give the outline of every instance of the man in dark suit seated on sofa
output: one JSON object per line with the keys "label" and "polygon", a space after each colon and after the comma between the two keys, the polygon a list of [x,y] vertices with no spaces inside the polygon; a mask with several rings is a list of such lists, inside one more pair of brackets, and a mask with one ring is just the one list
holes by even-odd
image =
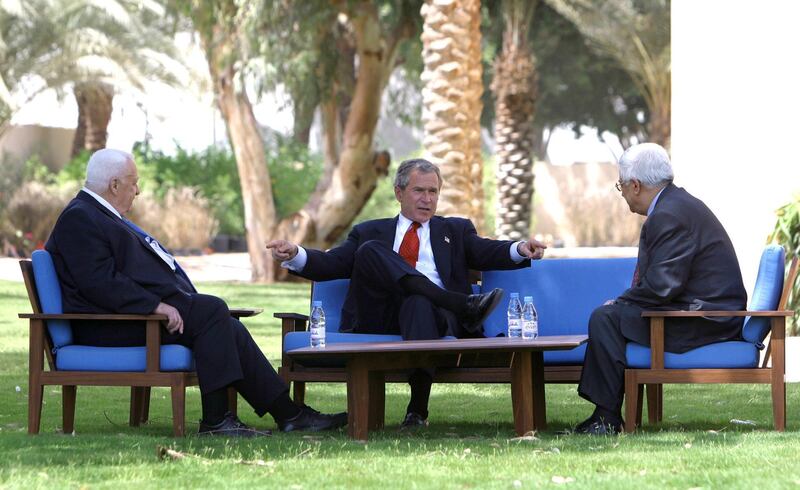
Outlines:
{"label": "man in dark suit seated on sofa", "polygon": [[[619,433],[622,429],[621,406],[623,400],[627,342],[650,345],[649,319],[640,317],[642,310],[745,310],[746,295],[738,261],[731,241],[720,222],[703,202],[673,184],[673,172],[667,151],[659,145],[646,143],[630,147],[619,159],[619,181],[616,186],[633,212],[647,217],[641,230],[636,271],[630,288],[594,311],[589,321],[589,338],[578,393],[596,405],[594,413],[574,429],[576,433],[599,434]],[[743,317],[716,317],[712,318],[681,318],[676,326],[667,318],[664,331],[666,352],[681,353],[708,344],[739,338],[741,334]]]}
{"label": "man in dark suit seated on sofa", "polygon": [[[309,408],[295,405],[288,396],[288,388],[272,367],[244,325],[230,316],[227,304],[219,298],[198,293],[173,256],[153,238],[124,217],[139,192],[137,170],[132,155],[117,150],[103,149],[94,153],[88,162],[85,186],[62,212],[46,245],[46,250],[51,254],[62,289],[64,311],[70,313],[164,314],[169,318],[162,333],[162,343],[183,345],[193,350],[201,393],[202,417],[199,434],[248,437],[258,435],[268,435],[270,431],[257,431],[247,426],[227,410],[227,388],[233,386],[260,416],[270,412],[282,431],[334,429],[346,424],[347,414],[326,415]],[[112,347],[145,345],[145,329],[73,321],[73,334],[77,344]]]}
{"label": "man in dark suit seated on sofa", "polygon": [[[400,205],[400,214],[393,218],[372,220],[356,225],[342,244],[326,252],[304,248],[284,240],[274,240],[267,244],[274,258],[293,273],[315,281],[350,278],[350,285],[342,311],[341,328],[345,331],[379,334],[398,334],[407,340],[437,339],[445,335],[467,336],[479,335],[482,322],[502,298],[502,290],[498,289],[486,294],[472,295],[468,270],[516,269],[529,266],[530,260],[542,258],[545,246],[534,239],[518,242],[494,240],[480,237],[471,221],[463,218],[447,218],[435,215],[442,182],[438,167],[423,158],[404,161],[398,169],[395,181],[395,195]],[[412,429],[427,425],[428,405],[433,373],[431,369],[416,369],[410,375],[411,397],[401,429]]]}

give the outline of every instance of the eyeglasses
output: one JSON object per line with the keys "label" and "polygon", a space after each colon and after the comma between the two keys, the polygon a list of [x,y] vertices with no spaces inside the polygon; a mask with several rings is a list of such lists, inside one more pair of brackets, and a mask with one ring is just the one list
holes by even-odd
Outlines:
{"label": "eyeglasses", "polygon": [[623,187],[627,184],[634,181],[634,179],[630,179],[632,180],[624,181],[625,182],[621,181],[621,180],[615,183],[615,187],[617,191],[622,192]]}

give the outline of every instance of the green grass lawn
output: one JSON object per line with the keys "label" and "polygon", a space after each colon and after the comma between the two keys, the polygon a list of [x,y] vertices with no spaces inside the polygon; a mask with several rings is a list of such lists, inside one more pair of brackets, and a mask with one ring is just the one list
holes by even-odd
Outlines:
{"label": "green grass lawn", "polygon": [[[26,435],[27,373],[27,324],[17,318],[17,313],[30,311],[23,284],[0,281],[0,488],[152,488],[398,488],[521,488],[544,487],[583,488],[783,488],[800,485],[798,418],[794,415],[800,396],[796,385],[788,385],[788,430],[781,434],[772,431],[771,403],[768,386],[666,386],[664,423],[629,436],[591,437],[558,434],[588,415],[592,406],[577,397],[574,384],[547,386],[548,432],[526,439],[515,439],[508,385],[434,385],[429,428],[413,436],[394,431],[404,412],[409,390],[404,384],[387,386],[386,430],[373,433],[368,444],[349,441],[346,432],[278,435],[254,441],[191,437],[172,439],[168,389],[154,389],[150,422],[142,428],[127,427],[129,389],[81,387],[78,391],[75,435],[60,434],[60,388],[46,387],[41,436]],[[262,306],[266,313],[245,322],[276,367],[280,348],[280,327],[272,312],[306,310],[308,285],[257,286],[234,284],[205,284],[200,290],[226,298],[231,306]],[[346,392],[343,384],[315,384],[308,387],[307,403],[326,412],[345,410]],[[187,432],[196,432],[199,416],[199,393],[195,387],[187,392]],[[260,428],[275,428],[270,416],[260,419],[240,400],[240,418]],[[181,459],[158,458],[158,448],[169,448],[186,456]],[[741,425],[731,420],[753,421],[756,425]]]}

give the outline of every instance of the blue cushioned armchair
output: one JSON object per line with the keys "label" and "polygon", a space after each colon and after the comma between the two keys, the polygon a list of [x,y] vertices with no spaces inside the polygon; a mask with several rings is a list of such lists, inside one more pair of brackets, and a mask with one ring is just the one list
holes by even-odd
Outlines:
{"label": "blue cushioned armchair", "polygon": [[[625,373],[625,431],[632,432],[641,421],[643,384],[647,384],[648,398],[648,417],[651,424],[662,420],[663,383],[766,383],[771,385],[775,430],[784,431],[786,421],[785,406],[785,318],[792,315],[792,311],[783,311],[797,273],[797,258],[793,260],[785,282],[784,277],[785,256],[783,247],[771,244],[763,250],[757,278],[747,311],[646,311],[641,314],[651,320],[651,346],[629,343],[626,350],[627,366]],[[745,316],[741,340],[711,344],[680,354],[664,352],[664,320],[698,316]],[[768,334],[771,334],[770,346],[772,365],[759,367],[759,353]]]}
{"label": "blue cushioned armchair", "polygon": [[[160,322],[167,319],[164,315],[74,314],[63,314],[60,285],[49,253],[42,250],[34,252],[31,260],[21,260],[20,264],[33,313],[18,315],[30,322],[28,429],[29,434],[37,434],[40,429],[44,385],[62,385],[62,428],[65,434],[73,432],[77,385],[111,386],[130,386],[131,394],[129,424],[136,427],[147,421],[149,412],[150,388],[154,386],[170,387],[173,415],[173,431],[175,436],[183,436],[185,432],[185,387],[198,384],[192,351],[180,345],[160,345]],[[70,320],[130,321],[132,329],[146,322],[146,347],[95,347],[74,344]],[[229,395],[229,408],[235,412],[236,404],[236,391],[230,390]],[[231,310],[235,316],[246,316],[257,313],[257,310]],[[45,355],[49,370],[43,368]]]}

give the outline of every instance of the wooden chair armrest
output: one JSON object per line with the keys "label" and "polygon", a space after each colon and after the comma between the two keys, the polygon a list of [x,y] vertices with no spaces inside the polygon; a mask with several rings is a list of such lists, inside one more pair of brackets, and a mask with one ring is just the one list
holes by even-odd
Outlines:
{"label": "wooden chair armrest", "polygon": [[292,361],[285,351],[285,340],[286,334],[292,332],[305,331],[307,322],[309,317],[306,315],[295,313],[274,313],[274,317],[281,319],[281,326],[282,330],[281,339],[281,365],[280,369],[282,373],[287,370],[291,370],[293,365]]}
{"label": "wooden chair armrest", "polygon": [[[160,339],[161,334],[160,321],[153,319],[151,319],[146,322],[146,372],[156,372],[160,371],[160,348],[161,344]],[[165,315],[156,315],[160,317]]]}
{"label": "wooden chair armrest", "polygon": [[760,311],[685,311],[668,310],[664,311],[642,311],[642,317],[650,318],[650,327],[651,369],[664,369],[664,332],[665,318],[710,317],[738,317],[751,316],[772,318],[771,329],[774,338],[783,339],[785,332],[785,317],[791,317],[795,312],[788,310]]}
{"label": "wooden chair armrest", "polygon": [[167,321],[167,316],[159,314],[142,315],[128,314],[77,314],[73,313],[59,314],[51,314],[19,313],[19,318],[35,320],[116,320],[147,321],[151,320],[162,321]]}
{"label": "wooden chair armrest", "polygon": [[229,310],[231,316],[235,318],[250,317],[255,316],[263,312],[263,308],[233,308]]}
{"label": "wooden chair armrest", "polygon": [[278,313],[274,313],[273,316],[280,319],[290,319],[306,321],[308,320],[308,315],[301,314],[297,313],[285,312],[280,312]]}
{"label": "wooden chair armrest", "polygon": [[755,311],[711,311],[695,310],[691,311],[679,310],[653,310],[651,311],[643,311],[641,314],[642,317],[652,318],[656,317],[667,318],[673,318],[677,317],[681,318],[692,317],[742,317],[746,316],[765,317],[774,317],[781,316],[786,317],[791,316],[795,313],[791,310]]}

